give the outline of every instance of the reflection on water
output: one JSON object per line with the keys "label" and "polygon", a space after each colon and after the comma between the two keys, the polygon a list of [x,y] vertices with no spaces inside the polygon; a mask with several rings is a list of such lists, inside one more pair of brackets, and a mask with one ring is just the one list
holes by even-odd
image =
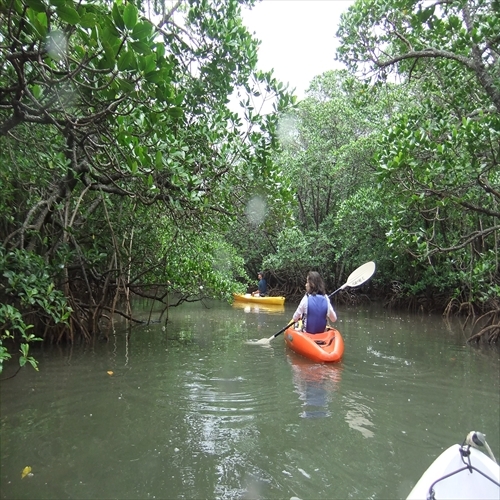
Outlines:
{"label": "reflection on water", "polygon": [[[407,365],[411,364],[411,362],[410,361],[395,357],[396,356],[386,355],[370,346],[368,346],[367,351],[367,353],[377,357],[377,358],[381,358],[385,361],[390,361],[398,363],[403,363]],[[374,365],[376,364],[375,362]]]}
{"label": "reflection on water", "polygon": [[242,310],[246,313],[259,314],[259,313],[270,314],[275,314],[284,313],[285,309],[284,304],[267,304],[249,303],[237,301],[233,301],[232,308]]}
{"label": "reflection on water", "polygon": [[361,394],[351,393],[346,399],[346,408],[348,408],[345,419],[350,428],[360,432],[366,438],[370,438],[374,437],[374,432],[366,428],[374,425],[371,419],[372,410],[370,406],[360,401],[360,400],[364,399]]}
{"label": "reflection on water", "polygon": [[286,357],[292,368],[293,380],[296,390],[302,403],[302,409],[300,416],[304,418],[317,418],[328,417],[330,413],[328,406],[330,400],[333,395],[339,388],[342,376],[342,365],[335,363],[314,363],[290,351]]}

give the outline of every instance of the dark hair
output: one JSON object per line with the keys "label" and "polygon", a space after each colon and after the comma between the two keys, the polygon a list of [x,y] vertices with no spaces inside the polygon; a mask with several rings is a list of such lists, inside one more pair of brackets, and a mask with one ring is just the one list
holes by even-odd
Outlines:
{"label": "dark hair", "polygon": [[324,295],[326,294],[325,290],[325,286],[323,280],[318,272],[314,271],[310,271],[307,276],[307,278],[309,285],[309,293],[313,295],[320,294]]}

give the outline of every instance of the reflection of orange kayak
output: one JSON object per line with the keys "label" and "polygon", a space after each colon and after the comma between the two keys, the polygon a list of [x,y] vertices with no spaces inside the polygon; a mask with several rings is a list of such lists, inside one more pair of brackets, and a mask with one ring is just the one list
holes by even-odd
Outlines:
{"label": "reflection of orange kayak", "polygon": [[285,301],[285,297],[281,296],[253,296],[250,294],[232,294],[235,301],[251,303],[266,304],[279,305],[283,305]]}
{"label": "reflection of orange kayak", "polygon": [[325,332],[317,334],[311,334],[297,330],[296,331],[293,326],[285,330],[284,338],[287,346],[295,352],[316,362],[336,362],[341,360],[344,350],[344,341],[339,331],[333,328],[328,328]]}
{"label": "reflection of orange kayak", "polygon": [[299,355],[294,352],[289,352],[287,356],[288,362],[291,364],[293,372],[300,380],[310,383],[328,383],[330,388],[333,390],[337,390],[342,378],[342,374],[343,368],[342,364],[333,363],[327,364],[320,364],[316,363],[311,360]]}
{"label": "reflection of orange kayak", "polygon": [[333,395],[339,388],[341,380],[343,367],[341,363],[317,363],[290,350],[287,354],[287,358],[292,367],[293,381],[296,390],[302,403],[302,411],[299,415],[305,418],[313,418],[326,417],[330,415],[329,404],[332,399]]}

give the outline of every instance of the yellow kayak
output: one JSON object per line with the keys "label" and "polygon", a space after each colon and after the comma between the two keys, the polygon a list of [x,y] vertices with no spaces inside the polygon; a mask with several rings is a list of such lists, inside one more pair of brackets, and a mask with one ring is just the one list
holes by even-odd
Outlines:
{"label": "yellow kayak", "polygon": [[285,301],[285,297],[281,296],[256,296],[258,295],[253,296],[250,294],[233,294],[234,300],[239,302],[254,303],[260,304],[279,305],[283,305]]}

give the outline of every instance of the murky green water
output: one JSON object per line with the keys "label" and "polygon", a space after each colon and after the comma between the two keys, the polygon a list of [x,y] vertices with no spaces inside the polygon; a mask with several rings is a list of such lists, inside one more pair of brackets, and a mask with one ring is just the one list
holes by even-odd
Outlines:
{"label": "murky green water", "polygon": [[[458,324],[446,324],[442,318],[391,313],[375,307],[338,311],[346,348],[342,363],[331,365],[312,364],[286,350],[281,335],[268,346],[246,344],[246,340],[270,337],[287,324],[296,304],[271,312],[251,307],[239,308],[222,303],[211,303],[209,309],[200,304],[188,304],[170,311],[171,320],[165,332],[160,325],[133,327],[128,340],[124,328],[119,326],[109,342],[81,348],[46,347],[36,353],[40,360],[40,372],[25,368],[13,378],[1,382],[1,499],[248,499],[252,498],[289,499],[405,498],[424,470],[443,449],[464,439],[470,430],[483,431],[497,459],[500,454],[500,366],[498,349],[479,349],[466,346]],[[6,378],[16,370],[12,365],[0,377]],[[31,467],[31,475],[21,478],[24,467]]]}

